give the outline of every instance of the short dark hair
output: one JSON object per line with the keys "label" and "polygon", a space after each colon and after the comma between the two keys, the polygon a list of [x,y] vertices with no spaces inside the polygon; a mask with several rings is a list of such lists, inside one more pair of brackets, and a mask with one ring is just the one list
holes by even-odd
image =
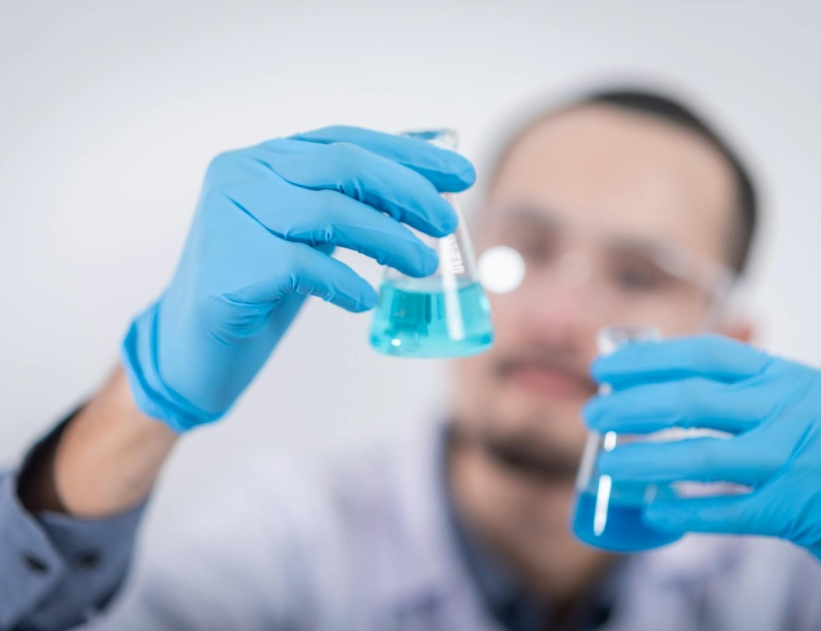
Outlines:
{"label": "short dark hair", "polygon": [[736,184],[736,226],[729,244],[728,262],[733,270],[741,275],[747,267],[752,244],[755,235],[760,213],[756,188],[749,170],[737,153],[703,116],[679,98],[647,88],[623,88],[619,87],[593,91],[565,102],[558,107],[547,110],[542,115],[519,131],[507,144],[497,165],[497,170],[514,144],[537,123],[554,115],[588,105],[602,105],[657,117],[682,127],[696,134],[718,151],[730,165]]}

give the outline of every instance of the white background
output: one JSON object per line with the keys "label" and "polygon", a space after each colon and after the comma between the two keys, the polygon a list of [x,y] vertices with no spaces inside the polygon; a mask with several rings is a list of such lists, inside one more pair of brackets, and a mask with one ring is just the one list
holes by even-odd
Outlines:
{"label": "white background", "polygon": [[[741,146],[765,180],[768,216],[763,230],[755,283],[766,342],[778,351],[821,365],[820,310],[815,270],[821,269],[821,176],[821,153],[819,4],[811,2],[445,1],[385,2],[161,0],[48,2],[0,0],[0,462],[11,464],[31,440],[92,391],[116,359],[119,341],[132,315],[156,296],[171,274],[197,198],[200,180],[209,158],[224,149],[338,122],[389,130],[449,124],[462,130],[464,152],[481,166],[495,138],[548,95],[588,81],[622,75],[655,78],[678,88],[706,108]],[[366,344],[369,316],[353,316],[321,303],[311,304],[226,423],[191,435],[176,454],[162,484],[152,523],[162,518],[195,484],[223,464],[261,451],[300,454],[325,450],[435,414],[444,399],[446,371],[436,364],[382,358]],[[379,281],[378,267],[348,256],[370,279]]]}

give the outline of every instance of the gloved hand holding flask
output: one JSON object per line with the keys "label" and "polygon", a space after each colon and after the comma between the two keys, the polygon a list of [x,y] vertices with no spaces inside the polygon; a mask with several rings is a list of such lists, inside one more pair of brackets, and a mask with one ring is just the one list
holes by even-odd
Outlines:
{"label": "gloved hand holding flask", "polygon": [[162,296],[134,321],[123,343],[123,360],[135,402],[144,413],[165,422],[178,432],[219,419],[254,378],[287,329],[307,295],[317,296],[354,313],[373,308],[378,296],[372,287],[349,267],[329,255],[334,246],[353,249],[411,276],[427,276],[437,268],[437,255],[402,224],[433,236],[443,237],[457,228],[456,214],[439,193],[463,191],[475,181],[473,166],[458,154],[434,146],[422,140],[348,127],[331,127],[218,155],[209,166],[188,239],[174,276]]}
{"label": "gloved hand holding flask", "polygon": [[648,504],[641,517],[648,526],[673,533],[686,531],[777,536],[804,547],[821,559],[821,372],[813,368],[773,356],[744,344],[712,334],[627,347],[595,361],[592,371],[596,379],[613,385],[613,393],[590,401],[583,414],[590,429],[600,432],[648,433],[672,427],[708,428],[732,434],[730,438],[706,437],[668,443],[638,442],[620,446],[599,456],[598,469],[617,482],[664,484],[680,481],[727,482],[751,488],[749,493],[703,497],[658,497]]}

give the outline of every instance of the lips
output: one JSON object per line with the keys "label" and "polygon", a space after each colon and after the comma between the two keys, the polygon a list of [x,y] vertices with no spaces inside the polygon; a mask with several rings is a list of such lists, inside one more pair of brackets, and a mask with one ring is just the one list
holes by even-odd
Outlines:
{"label": "lips", "polygon": [[537,367],[522,367],[510,372],[509,380],[524,389],[539,394],[555,396],[568,396],[579,393],[580,388],[577,381],[556,371]]}
{"label": "lips", "polygon": [[504,372],[504,376],[508,382],[524,390],[542,397],[555,398],[568,398],[577,399],[591,397],[596,391],[596,386],[586,375],[582,376],[575,372],[558,369],[552,366],[546,366],[539,363],[523,362],[508,366]]}

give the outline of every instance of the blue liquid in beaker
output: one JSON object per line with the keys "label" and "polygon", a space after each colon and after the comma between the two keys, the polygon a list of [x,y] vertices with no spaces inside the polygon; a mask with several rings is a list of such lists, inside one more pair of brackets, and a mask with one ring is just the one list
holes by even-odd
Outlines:
{"label": "blue liquid in beaker", "polygon": [[654,548],[669,544],[681,538],[682,534],[662,531],[650,527],[641,520],[644,503],[643,499],[647,485],[623,484],[615,484],[609,500],[599,507],[601,514],[597,520],[597,495],[588,489],[578,495],[573,520],[573,532],[580,540],[592,546],[615,552],[635,552]]}
{"label": "blue liquid in beaker", "polygon": [[440,279],[416,280],[406,287],[386,281],[380,289],[379,299],[374,315],[370,338],[371,345],[380,352],[392,355],[410,357],[452,357],[473,355],[488,349],[493,342],[493,330],[488,301],[480,284],[475,282],[455,288],[448,293],[444,290]]}

